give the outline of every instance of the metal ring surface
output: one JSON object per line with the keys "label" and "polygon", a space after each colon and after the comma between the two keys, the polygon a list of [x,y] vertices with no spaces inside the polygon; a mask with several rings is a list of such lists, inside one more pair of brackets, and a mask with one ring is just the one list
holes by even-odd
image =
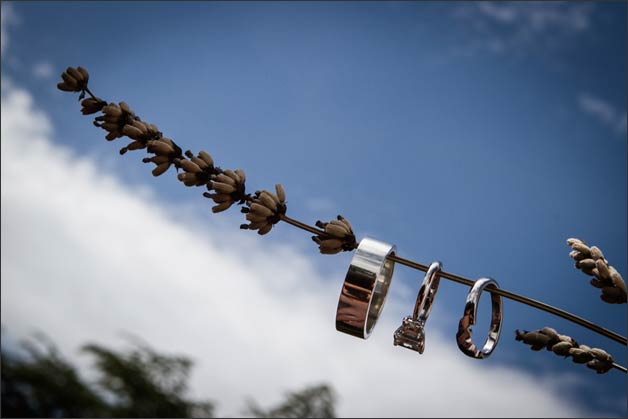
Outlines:
{"label": "metal ring surface", "polygon": [[477,312],[477,308],[482,291],[486,288],[491,288],[496,289],[500,287],[494,279],[488,278],[480,278],[475,283],[467,296],[463,316],[460,320],[456,340],[459,348],[465,355],[479,359],[485,358],[490,355],[497,345],[501,331],[502,317],[502,301],[501,296],[491,292],[491,320],[487,339],[482,349],[478,349],[472,340],[472,331],[470,326],[474,325]]}
{"label": "metal ring surface", "polygon": [[429,267],[422,281],[417,297],[413,314],[413,319],[426,322],[436,295],[440,281],[438,274],[442,269],[442,264],[438,261],[434,261]]}
{"label": "metal ring surface", "polygon": [[396,247],[392,245],[369,238],[364,238],[358,246],[352,259],[341,290],[336,315],[336,330],[364,339],[369,337],[382,311],[394,271],[394,262],[387,259],[388,255],[395,253]]}
{"label": "metal ring surface", "polygon": [[432,306],[440,281],[438,274],[442,268],[442,264],[437,261],[430,265],[422,281],[417,297],[412,318],[409,316],[403,317],[402,324],[393,335],[393,344],[396,346],[401,346],[418,352],[423,354],[425,346],[425,335],[424,328]]}

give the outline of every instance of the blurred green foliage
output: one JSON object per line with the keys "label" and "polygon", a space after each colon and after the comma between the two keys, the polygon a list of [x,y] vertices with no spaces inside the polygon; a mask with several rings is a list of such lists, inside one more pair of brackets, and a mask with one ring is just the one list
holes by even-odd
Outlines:
{"label": "blurred green foliage", "polygon": [[[2,417],[167,417],[176,418],[199,417],[214,418],[214,403],[210,401],[195,401],[186,397],[188,378],[193,364],[187,357],[159,354],[145,344],[136,342],[132,348],[125,351],[117,351],[93,343],[83,346],[82,350],[93,359],[97,377],[94,383],[86,383],[78,373],[76,367],[62,357],[52,342],[40,336],[37,341],[30,341],[22,343],[23,351],[10,353],[1,348],[1,397]],[[249,402],[248,415],[264,418],[280,417],[291,418],[335,418],[333,389],[326,385],[317,385],[290,394],[277,406],[264,411],[253,401]]]}
{"label": "blurred green foliage", "polygon": [[335,418],[334,408],[335,398],[333,390],[327,385],[310,386],[302,391],[289,393],[284,401],[277,406],[266,411],[262,409],[253,401],[249,402],[249,414],[258,418]]}

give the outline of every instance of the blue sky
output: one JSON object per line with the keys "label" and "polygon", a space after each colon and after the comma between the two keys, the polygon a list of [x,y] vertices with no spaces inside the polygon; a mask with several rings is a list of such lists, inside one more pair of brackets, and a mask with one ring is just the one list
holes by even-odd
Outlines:
{"label": "blue sky", "polygon": [[[202,223],[231,233],[232,256],[246,258],[247,246],[290,248],[311,265],[317,280],[338,292],[351,255],[321,256],[307,234],[282,224],[263,239],[237,229],[243,218],[236,210],[212,216],[200,189],[183,188],[172,173],[153,179],[139,152],[118,156],[122,142],[107,143],[101,130],[94,128],[71,95],[56,90],[57,77],[68,66],[82,65],[90,71],[92,91],[108,101],[127,101],[142,119],[153,123],[185,149],[208,151],[222,168],[243,168],[253,191],[282,183],[288,194],[288,215],[310,224],[342,214],[352,222],[358,239],[366,235],[396,244],[400,255],[426,264],[439,259],[447,271],[471,278],[493,276],[504,288],[557,306],[626,335],[626,307],[603,304],[585,276],[573,268],[565,238],[579,237],[602,248],[607,259],[626,277],[626,3],[304,2],[3,2],[3,79],[32,96],[36,108],[44,111],[53,129],[52,144],[93,165],[98,172],[150,197],[152,205],[170,210],[177,223]],[[478,371],[508,366],[545,380],[568,376],[573,390],[562,398],[583,411],[626,416],[626,376],[614,370],[603,376],[544,352],[535,354],[513,339],[515,330],[551,326],[585,344],[607,349],[619,363],[626,365],[625,348],[560,319],[505,300],[504,331],[498,349]],[[455,349],[454,336],[467,289],[447,281],[442,284],[429,323]],[[410,313],[421,274],[398,265],[387,309]],[[11,333],[22,321],[3,307],[3,326]],[[3,223],[16,223],[8,209],[9,197],[3,194]],[[358,352],[367,342],[342,341]],[[328,301],[331,312],[324,315],[333,317],[336,301]],[[8,239],[3,232],[3,266]],[[391,345],[384,354],[401,351]],[[475,326],[479,339],[484,326]]]}

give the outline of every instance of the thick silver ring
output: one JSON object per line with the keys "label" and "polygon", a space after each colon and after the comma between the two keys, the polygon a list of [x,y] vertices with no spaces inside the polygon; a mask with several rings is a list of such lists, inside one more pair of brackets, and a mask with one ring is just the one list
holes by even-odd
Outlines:
{"label": "thick silver ring", "polygon": [[425,335],[424,328],[437,292],[440,281],[439,273],[442,269],[442,264],[437,261],[431,264],[424,277],[419,290],[415,304],[413,315],[404,317],[401,326],[394,332],[394,346],[399,345],[409,349],[414,350],[422,354],[425,347]]}
{"label": "thick silver ring", "polygon": [[456,335],[456,339],[458,346],[463,353],[471,357],[480,359],[488,357],[496,347],[501,333],[502,315],[502,301],[501,296],[491,292],[492,311],[488,337],[482,349],[478,349],[472,340],[472,331],[470,326],[474,325],[477,312],[477,308],[482,291],[486,288],[498,289],[499,285],[494,279],[488,278],[480,278],[474,284],[467,297],[463,315],[459,323],[458,331]]}
{"label": "thick silver ring", "polygon": [[359,244],[353,257],[342,287],[336,313],[336,330],[364,339],[369,337],[382,311],[394,271],[394,263],[386,258],[391,254],[395,254],[396,246],[365,237]]}

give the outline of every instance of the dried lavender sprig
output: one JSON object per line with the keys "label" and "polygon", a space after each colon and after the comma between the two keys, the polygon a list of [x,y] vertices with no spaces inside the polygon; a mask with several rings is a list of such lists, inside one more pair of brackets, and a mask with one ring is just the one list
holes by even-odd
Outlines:
{"label": "dried lavender sprig", "polygon": [[249,195],[246,194],[245,187],[246,176],[243,170],[239,169],[235,171],[229,169],[224,171],[220,170],[210,176],[211,181],[207,183],[207,189],[215,191],[215,194],[203,193],[205,197],[212,199],[219,205],[212,206],[212,212],[217,213],[228,209],[235,203],[242,204],[246,202]]}
{"label": "dried lavender sprig", "polygon": [[321,254],[335,254],[341,251],[352,251],[358,246],[350,222],[340,215],[338,215],[336,220],[332,220],[329,222],[316,221],[316,226],[324,230],[325,234],[324,235],[320,234],[312,237],[313,241],[319,245],[319,250]]}
{"label": "dried lavender sprig", "polygon": [[[503,290],[494,291],[502,296],[564,318],[620,343],[626,344],[626,338],[616,333],[603,328],[595,324],[580,318],[570,313],[532,299]],[[177,159],[182,159],[181,153],[181,149],[172,142],[175,149],[174,154],[166,147],[158,143],[152,145],[156,148],[156,156],[142,160],[146,163],[153,162],[158,166],[153,170],[153,175],[158,176],[164,172]],[[283,221],[296,227],[314,234],[322,239],[328,237],[328,233],[289,217],[284,214],[279,214],[279,220]],[[95,113],[100,106],[105,106],[102,100],[98,98],[91,92],[87,86],[88,74],[85,80],[85,85],[79,98],[80,99],[84,98],[85,91],[89,94],[93,100],[82,104],[84,108],[90,106],[97,109],[84,109],[83,113],[88,114]],[[389,259],[415,269],[425,272],[427,267],[416,262],[393,255],[390,255]],[[442,272],[442,277],[460,283],[467,285],[473,283],[470,280],[447,272]],[[65,89],[59,86],[60,90],[73,91],[77,91],[75,87],[71,89]],[[625,368],[621,367],[622,371],[626,372]],[[179,168],[176,162],[175,167]],[[134,118],[139,120],[139,117]]]}
{"label": "dried lavender sprig", "polygon": [[146,148],[149,153],[153,152],[154,156],[142,159],[143,163],[153,163],[157,166],[152,171],[153,176],[161,176],[172,164],[178,169],[183,169],[184,173],[179,173],[178,178],[187,186],[202,186],[207,185],[211,188],[210,176],[222,173],[221,169],[213,167],[213,161],[207,152],[201,151],[198,157],[194,157],[191,152],[185,152],[189,160],[183,157],[181,148],[172,140],[163,136],[156,126],[142,121],[130,108],[125,102],[107,104],[107,102],[95,96],[87,87],[89,76],[88,71],[81,67],[75,69],[70,67],[61,75],[64,81],[57,86],[63,91],[81,91],[83,96],[87,91],[91,97],[82,101],[82,114],[87,115],[102,111],[102,115],[95,118],[94,125],[107,131],[106,140],[111,141],[126,136],[133,140],[132,142],[120,150],[120,154],[124,154],[128,151]]}
{"label": "dried lavender sprig", "polygon": [[101,99],[89,97],[89,98],[84,99],[81,103],[82,108],[81,111],[83,115],[87,115],[95,113],[101,111],[103,107],[107,105],[107,102]]}
{"label": "dried lavender sprig", "polygon": [[240,229],[257,230],[259,235],[264,235],[271,231],[273,225],[281,221],[287,210],[286,201],[286,195],[282,184],[275,184],[276,193],[264,190],[255,192],[254,196],[248,196],[246,200],[246,206],[241,209],[241,212],[246,214],[246,218],[250,224],[241,224]]}
{"label": "dried lavender sprig", "polygon": [[107,131],[106,140],[111,141],[125,136],[131,138],[132,142],[120,150],[120,155],[132,150],[145,149],[154,156],[142,159],[143,163],[152,163],[156,165],[152,172],[153,176],[161,176],[172,164],[177,169],[183,169],[176,177],[186,186],[206,186],[212,193],[204,192],[204,196],[213,200],[217,204],[211,208],[213,213],[221,212],[231,207],[235,203],[248,205],[241,210],[246,213],[249,224],[242,224],[241,229],[257,230],[260,235],[268,233],[277,222],[282,221],[287,209],[285,201],[285,191],[281,185],[276,185],[276,194],[266,191],[257,192],[253,197],[245,191],[245,172],[241,169],[233,170],[224,170],[214,165],[213,158],[203,150],[196,156],[189,150],[183,155],[181,148],[169,138],[164,137],[155,125],[143,122],[130,108],[125,102],[107,104],[107,102],[95,96],[88,88],[89,73],[83,67],[76,69],[69,67],[62,75],[64,81],[57,86],[62,90],[76,92],[81,91],[81,100],[86,92],[91,96],[81,102],[83,115],[87,115],[99,112],[104,114],[95,118],[94,125]]}
{"label": "dried lavender sprig", "polygon": [[185,155],[190,160],[182,159],[178,159],[175,161],[184,172],[178,175],[178,179],[186,186],[204,186],[209,184],[212,176],[223,173],[222,169],[214,166],[213,158],[206,151],[200,151],[198,155],[194,156],[190,150],[186,150]]}
{"label": "dried lavender sprig", "polygon": [[603,374],[616,367],[612,356],[602,349],[596,348],[591,348],[588,346],[579,344],[570,336],[558,334],[555,329],[549,327],[545,327],[535,331],[524,331],[516,330],[516,334],[515,339],[531,346],[531,350],[535,351],[539,351],[544,348],[560,356],[567,357],[571,357],[574,363],[585,364],[599,374]]}
{"label": "dried lavender sprig", "polygon": [[590,282],[593,287],[600,288],[602,293],[600,297],[603,301],[612,304],[622,304],[627,302],[627,296],[626,285],[623,279],[617,270],[612,266],[608,262],[599,248],[595,246],[587,246],[583,240],[575,238],[569,238],[566,243],[573,249],[568,255],[576,261],[575,267],[584,273],[594,277]]}
{"label": "dried lavender sprig", "polygon": [[87,71],[83,67],[79,66],[76,69],[72,67],[68,67],[61,75],[63,81],[57,84],[58,89],[65,91],[72,92],[81,92],[81,95],[79,96],[79,100],[83,99],[84,96],[87,89],[87,84],[89,79],[89,75]]}
{"label": "dried lavender sprig", "polygon": [[[126,136],[133,140],[132,142],[120,150],[120,154],[124,154],[128,151],[147,148],[149,152],[156,154],[153,158],[144,159],[144,162],[153,162],[161,168],[152,172],[156,177],[164,172],[177,158],[183,158],[180,147],[173,141],[164,137],[155,125],[144,122],[135,114],[125,102],[107,104],[106,101],[95,96],[88,87],[89,75],[86,69],[80,66],[76,68],[69,67],[62,74],[63,81],[56,86],[62,91],[81,92],[79,99],[83,99],[85,92],[91,96],[81,102],[82,107],[81,111],[85,116],[102,111],[102,115],[96,117],[93,124],[107,131],[106,140],[111,141]],[[166,158],[157,158],[162,156]],[[165,163],[169,163],[166,167]]]}

